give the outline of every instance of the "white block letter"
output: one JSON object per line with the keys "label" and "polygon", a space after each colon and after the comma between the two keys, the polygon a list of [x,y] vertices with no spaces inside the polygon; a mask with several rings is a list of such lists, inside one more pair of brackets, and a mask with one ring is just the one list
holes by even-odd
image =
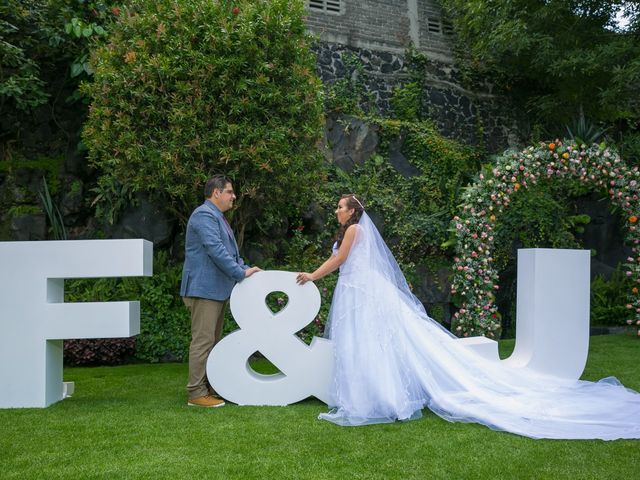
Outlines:
{"label": "white block letter", "polygon": [[[326,403],[330,403],[329,393],[334,361],[332,342],[326,339],[314,337],[309,347],[294,334],[313,321],[320,308],[320,295],[316,286],[310,282],[302,286],[296,284],[296,272],[267,271],[256,273],[235,286],[231,296],[230,305],[232,313],[240,329],[223,338],[212,350],[207,363],[207,376],[214,389],[225,398],[241,405],[285,405],[299,401],[313,395]],[[283,373],[272,375],[262,375],[252,370],[248,363],[249,357],[258,350]],[[289,300],[282,310],[274,314],[267,306],[266,299],[270,292],[285,292]]]}
{"label": "white block letter", "polygon": [[62,339],[87,338],[129,337],[139,333],[139,302],[77,303],[64,303],[64,279],[135,276],[148,276],[152,275],[153,247],[151,241],[135,240],[50,241],[34,242],[0,242],[0,408],[23,407],[45,407],[63,398],[62,371]]}
{"label": "white block letter", "polygon": [[586,250],[544,249],[520,249],[518,255],[516,345],[513,353],[505,362],[508,366],[530,368],[538,372],[570,379],[579,379],[587,362],[589,339],[590,272],[590,252]]}

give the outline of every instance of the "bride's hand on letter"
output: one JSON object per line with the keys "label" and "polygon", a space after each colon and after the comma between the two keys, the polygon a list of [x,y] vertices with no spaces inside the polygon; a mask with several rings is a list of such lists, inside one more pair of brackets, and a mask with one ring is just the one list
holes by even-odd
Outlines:
{"label": "bride's hand on letter", "polygon": [[297,274],[296,281],[299,285],[303,285],[308,282],[313,280],[312,275],[309,273],[301,272]]}

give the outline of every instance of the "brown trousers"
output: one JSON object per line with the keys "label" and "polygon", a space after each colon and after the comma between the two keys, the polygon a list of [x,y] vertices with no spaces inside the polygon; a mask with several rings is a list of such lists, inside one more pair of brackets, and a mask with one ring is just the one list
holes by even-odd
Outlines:
{"label": "brown trousers", "polygon": [[189,400],[208,395],[212,390],[206,375],[206,365],[209,354],[221,337],[224,321],[224,314],[227,301],[217,301],[193,297],[183,297],[183,300],[191,315],[191,325],[192,337],[189,352],[189,373],[187,389]]}

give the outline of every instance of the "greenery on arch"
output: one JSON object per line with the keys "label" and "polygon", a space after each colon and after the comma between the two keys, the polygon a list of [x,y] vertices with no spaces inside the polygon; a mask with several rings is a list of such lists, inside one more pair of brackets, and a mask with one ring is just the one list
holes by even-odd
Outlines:
{"label": "greenery on arch", "polygon": [[[624,238],[631,245],[634,255],[638,255],[640,235],[637,224],[639,211],[640,172],[637,167],[629,168],[615,151],[602,144],[589,147],[557,140],[551,143],[532,146],[520,152],[508,153],[498,158],[493,168],[480,174],[476,182],[467,188],[463,196],[463,207],[459,216],[454,217],[453,224],[457,239],[457,246],[452,283],[452,293],[460,299],[461,307],[454,317],[453,327],[456,334],[460,336],[484,335],[495,338],[500,330],[500,321],[495,299],[498,288],[498,273],[493,256],[496,240],[495,232],[497,219],[519,191],[539,182],[576,180],[594,189],[606,191],[613,204],[620,208],[626,218]],[[640,297],[636,286],[628,294],[629,301],[627,307],[634,318],[626,322],[640,324]],[[640,283],[640,256],[627,258],[626,275]]]}

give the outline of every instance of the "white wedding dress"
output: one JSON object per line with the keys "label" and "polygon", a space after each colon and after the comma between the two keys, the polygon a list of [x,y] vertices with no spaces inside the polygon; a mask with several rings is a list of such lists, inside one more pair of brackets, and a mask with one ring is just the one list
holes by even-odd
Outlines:
{"label": "white wedding dress", "polygon": [[325,335],[333,341],[335,353],[332,411],[319,415],[323,419],[346,427],[419,418],[425,406],[448,421],[481,423],[491,428],[534,438],[579,439],[597,439],[640,438],[640,394],[626,388],[612,377],[595,382],[577,381],[513,370],[503,364],[484,359],[460,344],[455,337],[427,315],[421,303],[411,292],[394,258],[367,214],[363,212],[347,261],[341,266]]}

